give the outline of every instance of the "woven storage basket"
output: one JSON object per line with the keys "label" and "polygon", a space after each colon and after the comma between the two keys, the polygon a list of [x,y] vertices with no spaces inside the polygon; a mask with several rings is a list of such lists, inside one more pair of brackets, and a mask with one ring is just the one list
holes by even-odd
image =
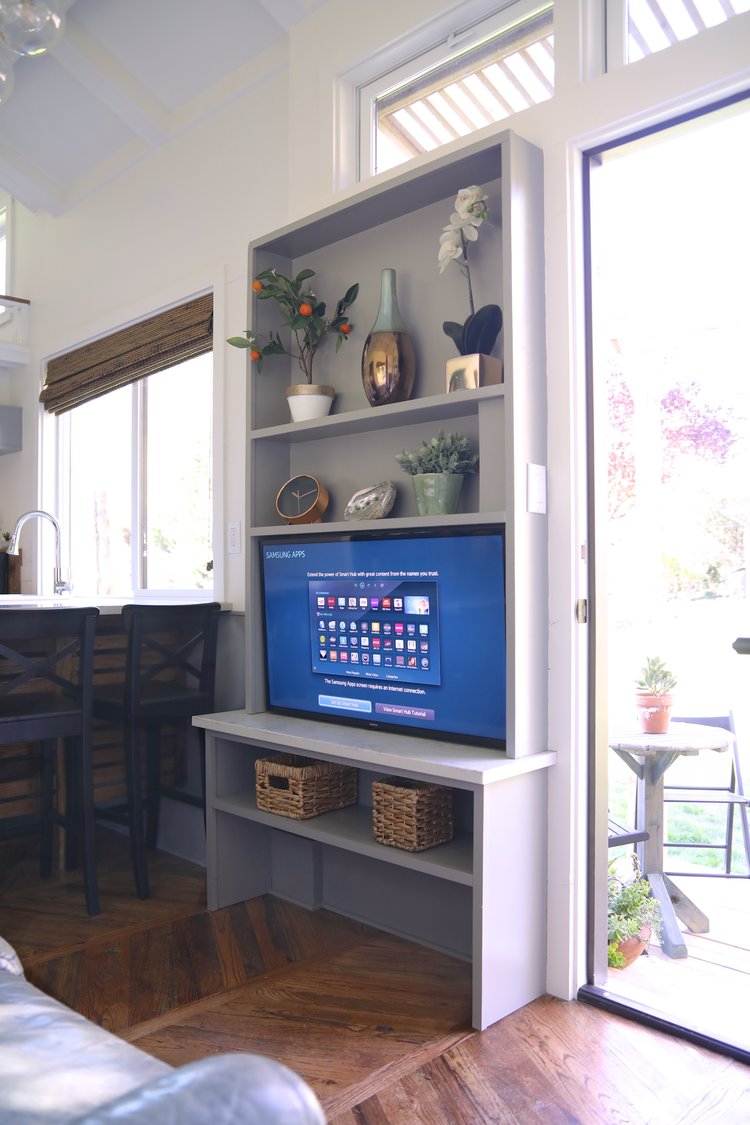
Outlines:
{"label": "woven storage basket", "polygon": [[270,758],[256,760],[256,796],[258,809],[297,819],[305,819],[355,803],[357,799],[357,772],[354,768],[323,761],[316,761],[287,754],[278,754]]}
{"label": "woven storage basket", "polygon": [[373,807],[372,811],[373,835],[378,842],[410,851],[421,851],[453,839],[452,794],[451,789],[433,784],[392,777],[372,782]]}

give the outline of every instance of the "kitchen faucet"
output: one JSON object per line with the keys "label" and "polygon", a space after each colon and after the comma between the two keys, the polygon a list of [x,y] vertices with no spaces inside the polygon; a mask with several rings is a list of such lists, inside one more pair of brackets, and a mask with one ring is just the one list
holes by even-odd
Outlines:
{"label": "kitchen faucet", "polygon": [[55,533],[55,558],[54,581],[54,591],[56,595],[61,594],[70,590],[70,583],[62,580],[61,566],[60,527],[56,519],[48,512],[41,510],[32,510],[19,517],[11,537],[6,553],[15,556],[19,555],[18,542],[21,529],[28,520],[35,518],[46,519],[52,523]]}

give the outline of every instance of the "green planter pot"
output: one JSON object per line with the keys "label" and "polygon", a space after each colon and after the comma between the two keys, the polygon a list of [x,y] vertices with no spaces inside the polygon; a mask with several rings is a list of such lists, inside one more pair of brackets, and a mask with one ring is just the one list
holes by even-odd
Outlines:
{"label": "green planter pot", "polygon": [[416,474],[412,478],[418,515],[454,514],[458,509],[458,505],[464,478],[462,474],[449,473]]}

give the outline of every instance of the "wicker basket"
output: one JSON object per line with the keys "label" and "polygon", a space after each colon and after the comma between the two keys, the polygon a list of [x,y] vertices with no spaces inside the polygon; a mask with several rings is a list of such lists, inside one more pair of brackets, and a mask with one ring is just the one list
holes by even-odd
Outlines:
{"label": "wicker basket", "polygon": [[256,760],[256,796],[258,809],[296,819],[305,819],[355,803],[357,799],[357,772],[354,768],[324,761],[316,761],[288,754],[279,754],[272,757]]}
{"label": "wicker basket", "polygon": [[373,803],[372,816],[374,838],[380,843],[414,852],[424,850],[449,841],[453,837],[452,792],[447,787],[392,777],[372,782]]}

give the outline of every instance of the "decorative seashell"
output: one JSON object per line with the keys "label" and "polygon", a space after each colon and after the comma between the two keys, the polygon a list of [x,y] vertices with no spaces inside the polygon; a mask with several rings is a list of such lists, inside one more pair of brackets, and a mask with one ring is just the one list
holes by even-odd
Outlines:
{"label": "decorative seashell", "polygon": [[378,519],[387,516],[391,510],[396,497],[396,489],[392,482],[384,481],[358,491],[352,496],[345,508],[344,516],[346,520]]}

